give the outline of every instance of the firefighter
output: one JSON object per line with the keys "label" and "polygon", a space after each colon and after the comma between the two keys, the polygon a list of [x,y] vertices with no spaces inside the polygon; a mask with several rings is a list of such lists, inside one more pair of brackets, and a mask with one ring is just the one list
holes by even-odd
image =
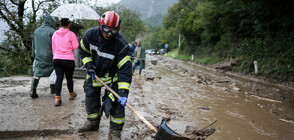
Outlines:
{"label": "firefighter", "polygon": [[80,42],[79,50],[82,61],[87,71],[87,76],[84,85],[85,99],[86,111],[88,115],[87,120],[83,126],[79,130],[79,132],[90,131],[97,131],[99,127],[101,115],[99,112],[101,106],[100,99],[102,85],[99,81],[95,79],[95,74],[99,77],[115,91],[119,94],[120,98],[119,99],[115,98],[113,94],[107,90],[102,100],[103,102],[107,102],[104,111],[106,116],[110,115],[110,122],[109,139],[120,139],[122,129],[125,122],[125,103],[127,102],[132,76],[132,69],[130,57],[130,49],[128,44],[124,37],[119,33],[121,20],[119,15],[113,11],[104,12],[99,20],[100,25],[87,30]]}

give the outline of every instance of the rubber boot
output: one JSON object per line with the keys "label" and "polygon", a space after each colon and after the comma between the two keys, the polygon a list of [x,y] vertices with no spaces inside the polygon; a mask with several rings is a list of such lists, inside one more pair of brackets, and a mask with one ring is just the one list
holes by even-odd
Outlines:
{"label": "rubber boot", "polygon": [[108,140],[121,140],[121,131],[117,130],[114,130],[110,129],[109,132],[108,136]]}
{"label": "rubber boot", "polygon": [[87,120],[84,125],[80,128],[79,128],[78,132],[93,131],[97,131],[99,129],[100,119],[99,117],[98,119],[93,121]]}
{"label": "rubber boot", "polygon": [[55,89],[55,85],[54,84],[50,84],[50,86],[51,94],[55,94],[56,93]]}
{"label": "rubber boot", "polygon": [[62,104],[61,97],[62,96],[55,96],[55,106],[60,106]]}
{"label": "rubber boot", "polygon": [[73,93],[69,93],[69,100],[74,100],[74,99],[77,95],[77,93],[75,92],[71,92]]}
{"label": "rubber boot", "polygon": [[37,91],[37,87],[39,82],[39,79],[33,78],[32,81],[31,86],[30,97],[33,98],[38,98],[38,95],[36,91]]}

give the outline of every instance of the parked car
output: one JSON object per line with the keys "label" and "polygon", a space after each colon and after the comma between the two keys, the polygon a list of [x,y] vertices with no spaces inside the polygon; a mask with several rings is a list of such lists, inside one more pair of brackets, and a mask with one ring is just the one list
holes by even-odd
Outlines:
{"label": "parked car", "polygon": [[161,49],[157,52],[161,55],[166,53],[166,49]]}
{"label": "parked car", "polygon": [[151,54],[151,49],[148,49],[146,50],[145,51],[146,54]]}
{"label": "parked car", "polygon": [[157,53],[157,49],[151,49],[151,53],[149,54],[156,55]]}

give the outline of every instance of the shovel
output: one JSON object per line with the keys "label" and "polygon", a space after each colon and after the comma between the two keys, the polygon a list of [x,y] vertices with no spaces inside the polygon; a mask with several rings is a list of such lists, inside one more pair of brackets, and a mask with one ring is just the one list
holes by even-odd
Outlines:
{"label": "shovel", "polygon": [[[150,61],[153,65],[157,65],[157,60],[152,60]],[[147,60],[136,57],[130,57],[132,58],[140,60],[145,60],[145,61]]]}
{"label": "shovel", "polygon": [[[136,115],[150,128],[156,133],[155,137],[153,138],[156,140],[189,140],[191,139],[181,136],[175,132],[166,125],[167,120],[165,119],[163,119],[158,129],[155,127],[149,122],[130,105],[131,104],[126,103],[125,105]],[[115,97],[119,98],[120,96],[106,84],[97,76],[95,74],[95,77],[98,81],[104,85],[106,89],[113,93]]]}

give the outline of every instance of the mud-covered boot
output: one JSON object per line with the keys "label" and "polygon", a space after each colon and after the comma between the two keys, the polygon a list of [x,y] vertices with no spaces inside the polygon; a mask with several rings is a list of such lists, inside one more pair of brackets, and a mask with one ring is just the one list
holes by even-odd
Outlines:
{"label": "mud-covered boot", "polygon": [[108,140],[121,140],[121,131],[117,130],[110,129],[109,132],[108,136]]}
{"label": "mud-covered boot", "polygon": [[37,87],[39,82],[39,79],[33,78],[32,81],[31,86],[30,97],[33,98],[38,98],[38,95],[36,91],[37,91]]}
{"label": "mud-covered boot", "polygon": [[55,106],[60,106],[62,104],[61,97],[62,96],[55,96]]}
{"label": "mud-covered boot", "polygon": [[50,84],[50,88],[51,94],[55,94],[56,93],[55,89],[55,85],[54,84]]}
{"label": "mud-covered boot", "polygon": [[74,100],[74,99],[77,95],[77,93],[75,92],[71,92],[73,93],[69,93],[69,100]]}
{"label": "mud-covered boot", "polygon": [[99,129],[100,119],[100,118],[94,121],[91,121],[87,120],[84,125],[80,128],[79,127],[78,132],[93,131],[97,131]]}

